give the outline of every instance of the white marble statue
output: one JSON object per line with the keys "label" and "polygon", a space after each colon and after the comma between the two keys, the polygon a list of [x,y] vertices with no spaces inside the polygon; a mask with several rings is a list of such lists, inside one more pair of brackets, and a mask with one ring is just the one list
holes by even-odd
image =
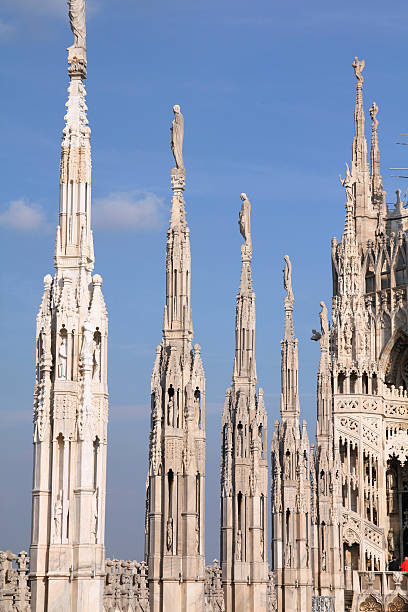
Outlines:
{"label": "white marble statue", "polygon": [[86,49],[86,31],[85,8],[85,0],[68,0],[69,10],[69,16],[72,32],[74,36],[74,42],[70,49]]}
{"label": "white marble statue", "polygon": [[358,82],[363,83],[364,79],[362,75],[362,72],[365,66],[365,61],[363,60],[359,60],[357,56],[355,58],[352,65],[354,69],[355,75]]}
{"label": "white marble statue", "polygon": [[292,288],[291,275],[291,264],[290,259],[288,255],[284,255],[285,266],[283,271],[284,279],[284,289],[285,289],[287,293],[287,297],[290,301],[294,301],[294,296]]}
{"label": "white marble statue", "polygon": [[241,193],[240,196],[242,203],[241,209],[239,213],[239,222],[240,232],[245,241],[246,245],[247,245],[251,248],[252,244],[250,223],[251,205],[245,193]]}
{"label": "white marble statue", "polygon": [[61,337],[60,342],[58,354],[59,355],[58,372],[58,378],[61,379],[66,380],[67,376],[67,359],[68,355],[67,348],[67,333],[61,333]]}
{"label": "white marble statue", "polygon": [[352,178],[348,164],[346,162],[346,175],[344,179],[341,178],[341,175],[339,175],[340,181],[346,192],[347,202],[352,204],[353,200],[353,186],[354,182]]}
{"label": "white marble statue", "polygon": [[171,147],[176,164],[176,168],[180,170],[184,170],[183,151],[184,127],[184,118],[181,112],[179,105],[174,105],[173,110],[174,114],[174,118],[172,122],[171,131]]}

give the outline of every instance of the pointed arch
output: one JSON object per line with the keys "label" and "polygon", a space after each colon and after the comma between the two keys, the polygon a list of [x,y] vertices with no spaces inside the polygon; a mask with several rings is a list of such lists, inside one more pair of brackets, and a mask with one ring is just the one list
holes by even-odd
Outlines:
{"label": "pointed arch", "polygon": [[388,605],[386,609],[387,612],[408,612],[408,604],[405,598],[403,598],[399,593],[397,596],[388,603]]}
{"label": "pointed arch", "polygon": [[408,335],[402,330],[398,328],[383,348],[382,354],[380,360],[379,369],[385,372],[385,381],[387,385],[393,385],[398,387],[399,378],[401,377],[401,370],[408,356]]}

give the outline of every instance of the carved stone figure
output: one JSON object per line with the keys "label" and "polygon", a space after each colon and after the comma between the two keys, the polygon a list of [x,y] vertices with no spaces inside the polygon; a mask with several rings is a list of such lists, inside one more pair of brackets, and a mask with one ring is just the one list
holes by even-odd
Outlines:
{"label": "carved stone figure", "polygon": [[362,75],[362,72],[365,66],[365,61],[363,60],[359,60],[357,56],[356,56],[354,60],[352,65],[354,69],[355,75],[358,82],[362,84],[364,81],[364,79]]}
{"label": "carved stone figure", "polygon": [[167,550],[171,552],[173,545],[173,518],[169,517],[167,521]]}
{"label": "carved stone figure", "polygon": [[339,175],[340,181],[345,190],[346,194],[347,202],[351,204],[352,202],[353,204],[353,186],[354,182],[352,176],[350,172],[350,168],[346,162],[346,175],[344,179],[341,178],[341,175]]}
{"label": "carved stone figure", "polygon": [[168,425],[170,426],[174,426],[174,402],[172,398],[170,398],[168,402]]}
{"label": "carved stone figure", "polygon": [[377,112],[378,114],[378,107],[374,101],[373,103],[369,110],[372,121],[372,128],[374,132],[376,132],[378,127]]}
{"label": "carved stone figure", "polygon": [[291,467],[290,463],[291,463],[290,453],[286,453],[285,455],[284,474],[286,479],[290,479],[291,473]]}
{"label": "carved stone figure", "polygon": [[241,209],[239,213],[239,222],[240,232],[245,241],[246,245],[252,248],[251,231],[250,221],[251,209],[251,205],[245,193],[241,193],[240,198],[241,196],[242,204]]}
{"label": "carved stone figure", "polygon": [[94,540],[94,542],[97,542],[98,522],[98,492],[96,489],[93,495],[92,494],[91,516],[91,532],[93,536]]}
{"label": "carved stone figure", "polygon": [[328,315],[327,308],[324,302],[322,300],[320,303],[321,308],[320,315],[321,333],[326,339],[328,336],[329,330]]}
{"label": "carved stone figure", "polygon": [[241,561],[242,559],[242,532],[239,528],[237,531],[236,540],[236,560]]}
{"label": "carved stone figure", "polygon": [[68,355],[67,338],[67,334],[64,330],[60,335],[60,341],[58,355],[59,360],[58,363],[58,378],[65,380],[67,379],[67,361]]}
{"label": "carved stone figure", "polygon": [[285,266],[283,272],[283,280],[284,288],[287,293],[287,299],[293,302],[294,298],[292,287],[292,279],[291,281],[292,268],[290,259],[288,255],[284,255]]}
{"label": "carved stone figure", "polygon": [[93,327],[90,321],[85,321],[83,325],[83,338],[81,352],[81,358],[84,362],[85,359],[93,359]]}
{"label": "carved stone figure", "polygon": [[184,118],[181,112],[179,105],[174,105],[173,110],[174,114],[174,118],[172,122],[171,133],[171,147],[176,164],[176,168],[180,170],[184,170],[183,151],[184,127]]}
{"label": "carved stone figure", "polygon": [[71,48],[86,49],[86,30],[85,7],[85,0],[68,0],[69,8],[69,15],[72,32],[74,36],[74,42]]}
{"label": "carved stone figure", "polygon": [[388,550],[390,553],[394,553],[395,551],[395,537],[393,528],[390,528],[388,532],[387,538]]}
{"label": "carved stone figure", "polygon": [[61,498],[61,491],[54,505],[54,537],[56,542],[61,542],[62,534],[62,520],[63,508]]}
{"label": "carved stone figure", "polygon": [[195,536],[196,538],[196,550],[199,554],[200,550],[200,520],[198,515],[196,518]]}

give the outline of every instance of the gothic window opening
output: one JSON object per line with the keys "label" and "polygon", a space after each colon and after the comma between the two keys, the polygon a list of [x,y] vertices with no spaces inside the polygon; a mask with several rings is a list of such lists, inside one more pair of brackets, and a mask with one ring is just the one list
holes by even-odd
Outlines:
{"label": "gothic window opening", "polygon": [[174,396],[175,392],[173,387],[171,384],[168,390],[168,398],[167,419],[167,424],[170,426],[174,426]]}
{"label": "gothic window opening", "polygon": [[242,507],[243,497],[242,492],[239,492],[238,495],[237,503],[238,517],[238,529],[241,530],[242,530]]}
{"label": "gothic window opening", "polygon": [[321,494],[324,495],[326,494],[326,476],[324,470],[321,470],[320,475],[320,482],[319,489]]}
{"label": "gothic window opening", "polygon": [[368,376],[366,372],[364,372],[362,378],[362,390],[363,394],[368,394],[369,392],[369,385]]}
{"label": "gothic window opening", "polygon": [[347,507],[347,492],[348,488],[346,483],[345,482],[342,486],[342,503],[344,507]]}
{"label": "gothic window opening", "polygon": [[57,464],[58,484],[58,492],[62,494],[63,487],[64,465],[64,448],[65,446],[64,437],[61,432],[57,439]]}
{"label": "gothic window opening", "polygon": [[195,418],[197,426],[201,428],[201,393],[198,387],[196,387],[196,389],[194,393],[194,400],[195,414]]}
{"label": "gothic window opening", "polygon": [[261,457],[263,460],[264,456],[264,432],[263,425],[261,424],[258,429],[258,435],[261,445]]}
{"label": "gothic window opening", "polygon": [[360,560],[359,562],[360,556],[360,547],[358,542],[353,542],[349,544],[344,542],[344,566],[346,570],[359,570]]}
{"label": "gothic window opening", "polygon": [[342,372],[341,371],[338,375],[338,393],[342,394],[344,393],[345,379],[345,374]]}
{"label": "gothic window opening", "polygon": [[75,330],[72,330],[71,335],[71,359],[70,378],[72,380],[74,380],[74,374],[75,354]]}
{"label": "gothic window opening", "polygon": [[383,263],[381,271],[381,290],[389,289],[390,287],[390,270],[388,262],[386,258],[384,257]]}
{"label": "gothic window opening", "polygon": [[398,286],[407,284],[407,266],[403,255],[401,249],[398,255],[395,273],[395,279],[397,287]]}
{"label": "gothic window opening", "polygon": [[93,443],[93,461],[94,465],[93,482],[94,489],[96,492],[98,485],[98,480],[99,456],[100,442],[98,437],[97,436],[95,440]]}
{"label": "gothic window opening", "polygon": [[353,488],[351,488],[351,492],[350,507],[353,512],[358,512],[358,487],[356,486]]}
{"label": "gothic window opening", "polygon": [[290,524],[291,514],[289,509],[287,509],[286,514],[286,542],[288,543],[290,540]]}
{"label": "gothic window opening", "polygon": [[372,394],[375,395],[377,394],[378,390],[378,386],[377,377],[376,373],[373,373],[372,376]]}
{"label": "gothic window opening", "polygon": [[200,522],[200,518],[201,514],[200,507],[201,489],[200,480],[200,475],[201,474],[197,473],[196,478],[196,533],[196,547],[197,553],[200,553],[200,541],[201,537]]}
{"label": "gothic window opening", "polygon": [[174,474],[172,470],[169,470],[168,475],[168,517],[171,518],[173,514],[173,496],[174,478]]}
{"label": "gothic window opening", "polygon": [[99,382],[102,380],[101,375],[101,364],[102,350],[101,352],[102,344],[102,338],[98,328],[97,327],[93,337],[93,379]]}
{"label": "gothic window opening", "polygon": [[358,378],[356,373],[354,372],[353,372],[350,377],[350,392],[351,394],[355,394],[357,391],[357,382]]}
{"label": "gothic window opening", "polygon": [[243,433],[243,426],[241,422],[240,422],[237,427],[237,456],[239,457],[243,457],[244,440],[243,439],[244,434]]}
{"label": "gothic window opening", "polygon": [[367,269],[365,279],[365,283],[366,293],[373,293],[375,290],[375,275],[373,267],[371,261]]}

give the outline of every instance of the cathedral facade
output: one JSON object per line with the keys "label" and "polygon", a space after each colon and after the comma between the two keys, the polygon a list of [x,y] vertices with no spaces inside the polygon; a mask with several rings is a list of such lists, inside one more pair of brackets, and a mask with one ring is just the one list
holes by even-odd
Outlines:
{"label": "cathedral facade", "polygon": [[133,612],[408,612],[408,572],[400,571],[400,564],[408,555],[408,260],[407,243],[408,213],[398,191],[395,204],[387,203],[380,172],[377,105],[371,105],[371,147],[368,155],[363,98],[363,61],[353,61],[356,82],[355,123],[351,163],[342,182],[345,192],[345,225],[342,240],[331,240],[333,291],[331,317],[324,302],[320,302],[320,331],[313,330],[312,339],[321,343],[317,378],[317,411],[316,438],[300,418],[298,345],[294,325],[295,301],[290,257],[284,256],[284,330],[281,345],[281,384],[280,417],[269,428],[271,441],[268,447],[268,423],[262,388],[258,388],[255,352],[255,295],[252,280],[251,204],[246,194],[241,194],[239,225],[242,237],[240,285],[236,298],[235,341],[231,384],[227,389],[220,424],[220,560],[205,565],[205,376],[200,346],[193,341],[190,240],[184,199],[186,172],[183,156],[184,118],[178,105],[173,108],[171,147],[175,164],[170,173],[172,199],[166,249],[166,286],[161,342],[156,350],[151,385],[149,460],[146,483],[145,554],[143,561],[107,559],[104,548],[108,403],[107,372],[108,322],[100,274],[93,274],[95,260],[91,224],[91,155],[84,82],[87,74],[85,0],[69,0],[73,44],[68,51],[69,88],[60,162],[60,201],[53,276],[47,274],[37,322],[34,403],[34,448],[31,553],[0,552],[0,612],[86,612],[90,611]]}

